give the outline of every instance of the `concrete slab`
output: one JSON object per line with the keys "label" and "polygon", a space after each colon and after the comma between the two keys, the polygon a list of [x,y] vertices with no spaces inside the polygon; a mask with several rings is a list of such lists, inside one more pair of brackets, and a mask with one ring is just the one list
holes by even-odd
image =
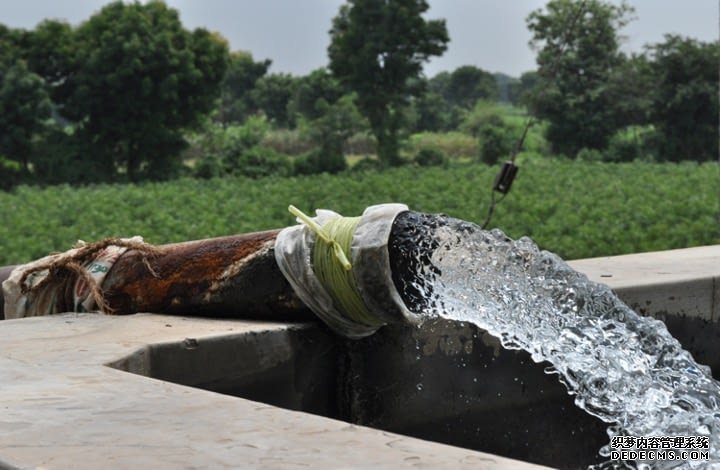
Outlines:
{"label": "concrete slab", "polygon": [[586,274],[591,280],[606,284],[612,288],[623,301],[640,313],[656,316],[663,316],[667,314],[691,317],[714,322],[720,321],[720,245],[692,248],[578,260],[569,262],[573,268]]}
{"label": "concrete slab", "polygon": [[[172,342],[196,348],[205,341],[303,327],[299,325],[173,317],[143,314],[121,317],[86,314],[66,314],[60,316],[3,321],[0,328],[0,467],[35,468],[268,468],[308,467],[314,468],[425,467],[456,468],[542,468],[514,460],[429,442],[245,400],[132,374],[105,366],[155,343]],[[270,352],[266,360],[272,361],[272,354],[283,354],[281,348]]]}
{"label": "concrete slab", "polygon": [[568,262],[573,268],[586,274],[591,280],[609,285],[625,303],[639,313],[655,317],[665,322],[671,334],[680,341],[684,348],[691,352],[697,362],[711,367],[715,378],[720,379],[720,281],[720,245],[700,247],[579,260]]}

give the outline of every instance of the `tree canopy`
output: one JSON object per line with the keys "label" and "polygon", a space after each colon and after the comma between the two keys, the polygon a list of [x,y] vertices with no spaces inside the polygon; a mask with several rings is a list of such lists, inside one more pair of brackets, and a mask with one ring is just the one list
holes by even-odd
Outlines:
{"label": "tree canopy", "polygon": [[[43,129],[48,131],[47,151],[33,162],[35,173],[44,173],[63,159],[81,179],[114,179],[122,174],[134,182],[141,174],[155,178],[170,176],[184,142],[183,131],[199,124],[202,116],[214,109],[228,60],[227,44],[222,38],[203,29],[186,30],[181,23],[177,11],[158,1],[128,3],[117,1],[107,5],[76,28],[59,21],[43,21],[33,31],[0,29],[0,41],[9,42],[16,57],[0,58],[0,72],[3,82],[0,103],[8,130],[2,145],[9,158],[21,160],[25,169],[29,168],[29,140]],[[41,126],[42,121],[50,117],[54,118],[47,129]],[[59,154],[54,158],[48,154],[50,150]],[[18,102],[17,93],[24,97]]]}
{"label": "tree canopy", "polygon": [[532,35],[531,46],[537,50],[538,76],[543,91],[529,95],[530,105],[535,115],[549,122],[547,137],[555,151],[573,157],[581,148],[604,149],[609,139],[621,125],[615,112],[613,94],[607,85],[614,70],[622,63],[624,58],[620,52],[618,30],[625,25],[632,10],[624,2],[618,5],[601,0],[550,0],[545,7],[531,13],[526,20]]}
{"label": "tree canopy", "polygon": [[351,0],[342,7],[334,19],[331,31],[331,43],[328,49],[331,71],[347,89],[356,93],[358,107],[368,120],[378,143],[377,153],[381,161],[389,165],[396,165],[400,163],[398,151],[398,135],[410,97],[420,95],[423,90],[421,76],[423,63],[433,56],[440,55],[446,50],[449,39],[444,20],[426,20],[422,15],[429,9],[426,0]]}
{"label": "tree canopy", "polygon": [[289,127],[293,125],[292,117],[288,111],[288,106],[296,90],[298,79],[290,74],[281,73],[267,75],[259,79],[256,83],[255,89],[251,93],[251,98],[255,106],[264,113],[267,118],[275,125],[283,127]]}
{"label": "tree canopy", "polygon": [[23,171],[27,175],[33,149],[33,139],[36,134],[43,131],[45,120],[50,117],[51,103],[41,77],[30,71],[24,60],[17,60],[11,63],[0,63],[0,127],[3,131],[0,135],[0,156],[18,163]]}
{"label": "tree canopy", "polygon": [[656,127],[658,139],[658,157],[662,160],[677,161],[685,159],[702,160],[713,160],[718,158],[718,65],[720,61],[720,43],[703,43],[695,40],[668,34],[663,42],[650,47],[652,82],[652,89],[649,121]]}
{"label": "tree canopy", "polygon": [[75,33],[73,72],[68,79],[68,86],[71,90],[65,110],[67,116],[80,123],[94,154],[124,167],[130,180],[134,180],[145,162],[149,172],[164,172],[183,143],[181,130],[197,125],[201,115],[211,110],[219,93],[219,85],[225,74],[228,52],[227,44],[222,38],[203,29],[191,31],[184,29],[175,10],[158,1],[143,4],[116,2],[109,4],[80,26]]}
{"label": "tree canopy", "polygon": [[319,119],[327,109],[327,105],[331,105],[338,101],[343,95],[343,91],[340,85],[333,75],[325,68],[321,68],[313,71],[309,74],[299,79],[293,97],[288,105],[290,114],[295,115],[300,115],[308,119]]}
{"label": "tree canopy", "polygon": [[498,87],[495,77],[491,74],[477,67],[469,65],[465,65],[457,68],[450,74],[445,93],[446,98],[450,103],[470,110],[479,99],[490,100],[498,98]]}
{"label": "tree canopy", "polygon": [[256,110],[251,94],[260,79],[266,75],[271,64],[271,60],[267,59],[259,62],[254,61],[250,53],[241,51],[231,53],[229,60],[228,68],[222,83],[221,101],[219,112],[219,121],[224,123],[237,122],[242,122]]}
{"label": "tree canopy", "polygon": [[[271,60],[255,60],[249,51],[229,52],[224,38],[203,29],[185,29],[177,12],[161,1],[113,1],[77,27],[58,20],[44,20],[31,30],[0,27],[0,188],[22,183],[84,183],[165,178],[190,173],[205,177],[235,174],[257,177],[269,174],[337,172],[347,168],[346,153],[371,156],[376,151],[381,163],[365,159],[360,167],[399,165],[417,153],[417,142],[435,140],[433,150],[451,148],[447,154],[467,156],[467,142],[473,142],[483,162],[492,163],[502,156],[520,134],[523,109],[510,108],[497,102],[523,107],[542,125],[530,135],[528,150],[588,160],[709,160],[717,158],[718,101],[717,79],[720,45],[669,35],[661,43],[647,46],[644,53],[627,56],[620,52],[621,29],[631,18],[632,8],[613,0],[551,0],[527,17],[539,68],[516,78],[468,64],[425,78],[421,68],[431,57],[443,54],[449,41],[444,21],[426,18],[428,0],[348,0],[332,21],[328,65],[303,76],[270,72]],[[442,163],[443,156],[429,153],[413,158],[416,164]],[[428,132],[405,145],[400,159],[400,141],[410,133]]]}

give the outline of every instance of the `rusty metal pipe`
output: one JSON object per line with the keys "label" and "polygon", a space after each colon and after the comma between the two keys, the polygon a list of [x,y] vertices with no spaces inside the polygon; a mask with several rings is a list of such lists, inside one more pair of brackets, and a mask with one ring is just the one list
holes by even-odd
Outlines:
{"label": "rusty metal pipe", "polygon": [[299,300],[277,266],[274,256],[274,243],[279,230],[268,231],[173,244],[163,246],[161,254],[151,257],[133,250],[127,252],[120,257],[109,272],[102,286],[104,298],[114,313],[119,314],[146,312],[210,316],[273,319],[308,319],[313,317],[309,310]]}
{"label": "rusty metal pipe", "polygon": [[[9,307],[4,315],[15,318],[97,308],[117,315],[142,312],[271,320],[304,320],[318,317],[340,334],[353,338],[368,336],[385,323],[416,322],[416,314],[407,308],[414,305],[406,295],[413,292],[402,282],[412,278],[416,266],[392,249],[396,241],[406,239],[416,223],[425,219],[400,204],[386,204],[366,208],[355,228],[352,251],[353,271],[357,292],[366,308],[365,316],[349,314],[327,292],[334,287],[320,283],[307,261],[314,246],[306,226],[298,225],[284,229],[231,236],[153,247],[142,243],[140,239],[108,239],[80,246],[70,251],[36,261],[15,272],[6,286]],[[401,252],[412,252],[412,246],[403,246]]]}
{"label": "rusty metal pipe", "polygon": [[[104,300],[113,314],[129,314],[143,312],[272,320],[303,320],[315,318],[297,297],[277,266],[274,255],[274,243],[279,230],[268,231],[180,243],[161,246],[158,254],[149,255],[135,250],[128,250],[112,266],[101,286]],[[72,311],[74,279],[65,285],[56,311]],[[0,267],[0,280],[6,279],[15,266]]]}

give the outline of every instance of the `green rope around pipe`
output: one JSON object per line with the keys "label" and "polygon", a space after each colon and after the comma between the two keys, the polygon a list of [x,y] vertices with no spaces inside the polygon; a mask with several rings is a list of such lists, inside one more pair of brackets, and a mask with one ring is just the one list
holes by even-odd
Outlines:
{"label": "green rope around pipe", "polygon": [[296,216],[316,235],[312,256],[313,269],[316,276],[331,297],[336,308],[347,319],[369,326],[380,326],[385,323],[369,312],[358,290],[350,261],[352,240],[356,228],[360,221],[360,217],[338,217],[330,220],[321,226],[297,208],[291,205],[288,210]]}

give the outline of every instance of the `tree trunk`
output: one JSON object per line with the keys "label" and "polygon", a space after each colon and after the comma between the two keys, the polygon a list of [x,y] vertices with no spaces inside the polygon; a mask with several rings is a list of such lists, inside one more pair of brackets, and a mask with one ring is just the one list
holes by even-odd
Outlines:
{"label": "tree trunk", "polygon": [[399,148],[397,134],[395,130],[387,128],[374,130],[374,133],[377,140],[377,149],[378,159],[384,164],[388,166],[399,166],[402,162],[399,156]]}

